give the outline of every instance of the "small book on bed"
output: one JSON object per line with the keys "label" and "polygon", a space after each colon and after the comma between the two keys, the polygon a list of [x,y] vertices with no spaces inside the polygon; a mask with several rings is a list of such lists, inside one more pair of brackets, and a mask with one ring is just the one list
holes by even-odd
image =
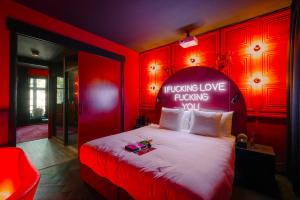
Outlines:
{"label": "small book on bed", "polygon": [[132,144],[129,144],[125,146],[125,150],[135,153],[139,155],[142,155],[155,149],[151,145],[151,141],[145,140]]}

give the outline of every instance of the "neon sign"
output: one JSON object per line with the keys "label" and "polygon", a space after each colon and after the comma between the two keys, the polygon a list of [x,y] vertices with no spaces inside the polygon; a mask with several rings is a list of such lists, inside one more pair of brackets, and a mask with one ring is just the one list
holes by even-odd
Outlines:
{"label": "neon sign", "polygon": [[163,87],[163,90],[164,94],[169,94],[173,95],[173,100],[176,102],[181,102],[182,107],[186,110],[196,109],[200,109],[200,103],[203,102],[208,102],[211,97],[212,93],[220,93],[225,92],[227,91],[226,86],[226,82],[204,82],[206,83],[201,83],[197,84],[197,83],[182,85],[167,85]]}

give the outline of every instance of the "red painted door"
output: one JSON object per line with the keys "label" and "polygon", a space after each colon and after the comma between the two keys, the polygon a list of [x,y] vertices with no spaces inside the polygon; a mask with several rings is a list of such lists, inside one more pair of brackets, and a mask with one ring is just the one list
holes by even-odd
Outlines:
{"label": "red painted door", "polygon": [[121,73],[121,63],[117,61],[102,57],[93,54],[82,52],[78,52],[78,65],[79,87],[79,131],[78,140],[79,147],[84,143],[91,140],[120,132],[121,128],[121,79],[120,81]]}

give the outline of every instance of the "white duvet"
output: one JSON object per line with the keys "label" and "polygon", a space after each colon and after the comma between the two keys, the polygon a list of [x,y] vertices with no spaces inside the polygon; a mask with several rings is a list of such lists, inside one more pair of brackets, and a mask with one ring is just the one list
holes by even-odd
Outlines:
{"label": "white duvet", "polygon": [[[223,199],[230,199],[234,169],[234,137],[224,137],[218,138],[195,135],[189,133],[160,129],[154,125],[150,125],[145,127],[122,133],[101,138],[85,143],[80,150],[80,162],[90,168],[97,174],[108,179],[113,183],[127,191],[130,195],[136,199]],[[152,145],[156,149],[143,155],[139,155],[126,151],[124,148],[125,144],[138,142],[145,139],[152,139]]]}

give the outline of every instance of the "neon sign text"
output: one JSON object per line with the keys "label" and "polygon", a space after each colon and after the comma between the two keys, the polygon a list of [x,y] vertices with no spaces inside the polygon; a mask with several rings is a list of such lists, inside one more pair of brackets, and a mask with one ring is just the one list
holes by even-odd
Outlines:
{"label": "neon sign text", "polygon": [[206,101],[210,98],[209,97],[207,93],[199,93],[201,94],[196,93],[190,94],[191,93],[178,94],[178,93],[174,95],[174,100],[177,101]]}
{"label": "neon sign text", "polygon": [[164,93],[174,93],[191,92],[198,92],[221,91],[226,91],[225,86],[225,82],[215,82],[217,83],[211,82],[206,83],[185,85],[173,85],[175,86],[170,85],[164,86]]}
{"label": "neon sign text", "polygon": [[211,93],[218,93],[225,92],[226,90],[226,82],[204,82],[206,83],[202,83],[196,84],[197,83],[182,85],[168,85],[164,86],[163,91],[166,94],[172,94],[175,102],[181,102],[182,106],[185,110],[198,109],[200,109],[200,102],[207,102],[211,97]]}

